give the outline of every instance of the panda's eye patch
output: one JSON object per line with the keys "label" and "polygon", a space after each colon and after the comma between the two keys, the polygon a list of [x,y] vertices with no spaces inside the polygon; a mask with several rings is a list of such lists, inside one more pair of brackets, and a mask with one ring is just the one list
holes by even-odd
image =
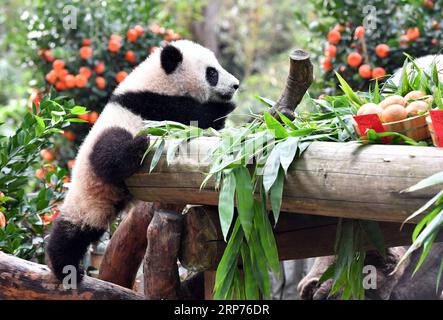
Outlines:
{"label": "panda's eye patch", "polygon": [[218,72],[215,68],[211,67],[207,67],[206,72],[206,79],[211,86],[216,86],[218,82],[218,78],[219,76]]}

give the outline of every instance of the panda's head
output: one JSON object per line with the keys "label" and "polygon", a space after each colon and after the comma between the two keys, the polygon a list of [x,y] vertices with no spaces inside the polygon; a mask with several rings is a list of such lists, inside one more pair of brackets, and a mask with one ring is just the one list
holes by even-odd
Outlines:
{"label": "panda's head", "polygon": [[229,73],[220,65],[213,52],[193,42],[185,40],[178,40],[167,45],[159,52],[159,58],[161,67],[167,79],[177,87],[181,89],[183,95],[188,95],[196,99],[201,102],[212,101],[230,101],[239,86],[239,80]]}

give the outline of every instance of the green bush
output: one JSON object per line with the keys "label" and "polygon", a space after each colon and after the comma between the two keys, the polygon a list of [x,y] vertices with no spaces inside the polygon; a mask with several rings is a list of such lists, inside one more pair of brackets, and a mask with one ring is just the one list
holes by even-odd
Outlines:
{"label": "green bush", "polygon": [[[46,230],[52,221],[59,213],[57,206],[63,198],[67,181],[68,171],[58,166],[50,157],[44,156],[42,150],[47,153],[47,148],[52,146],[55,139],[60,139],[62,131],[73,122],[83,121],[76,116],[85,113],[87,109],[75,105],[73,101],[52,96],[43,99],[39,105],[33,104],[32,110],[26,113],[17,129],[13,134],[0,137],[0,250],[27,259],[36,259],[42,262],[44,253],[43,246],[43,239]],[[41,157],[42,156],[47,159],[42,162]]]}
{"label": "green bush", "polygon": [[[324,40],[320,51],[318,47],[310,48],[319,54],[324,71],[323,75],[325,82],[335,90],[338,84],[335,77],[335,72],[339,72],[354,89],[366,89],[373,75],[371,71],[377,68],[383,68],[387,74],[391,74],[402,65],[404,58],[403,51],[415,57],[438,53],[441,49],[443,39],[440,24],[443,18],[442,4],[440,2],[395,0],[391,1],[380,0],[360,1],[333,0],[329,1],[314,0],[310,2],[314,7],[316,14],[315,20],[311,22],[307,20],[306,15],[298,12],[297,16],[312,33],[314,37],[321,36]],[[389,53],[387,57],[383,58],[376,54],[376,47],[381,44],[389,45]],[[353,67],[349,65],[348,58],[351,53],[358,53],[362,58],[362,62]],[[359,26],[366,26],[363,38],[355,39],[355,32]],[[360,73],[370,77],[364,78],[358,72],[362,64],[368,64],[371,68],[365,71],[363,67]],[[332,30],[338,31],[341,39],[336,43]],[[330,45],[333,50],[327,50]],[[375,26],[373,30],[370,25]],[[368,13],[375,13],[375,16]]]}

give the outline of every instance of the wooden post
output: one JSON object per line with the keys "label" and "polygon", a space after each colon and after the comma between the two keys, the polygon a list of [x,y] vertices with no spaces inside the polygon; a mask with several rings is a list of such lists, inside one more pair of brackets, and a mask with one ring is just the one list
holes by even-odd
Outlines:
{"label": "wooden post", "polygon": [[120,224],[118,228],[113,235],[104,255],[99,271],[99,278],[106,281],[128,288],[133,288],[137,272],[146,250],[147,244],[146,231],[152,218],[154,210],[153,203],[142,202],[140,200],[135,207],[129,212],[127,216]]}
{"label": "wooden post", "polygon": [[290,65],[289,74],[283,92],[278,100],[271,110],[271,114],[276,115],[276,110],[282,113],[290,119],[294,119],[294,111],[302,99],[304,95],[313,81],[313,66],[310,60],[310,55],[305,50],[297,49],[290,54]]}
{"label": "wooden post", "polygon": [[35,300],[135,300],[143,300],[143,296],[125,288],[106,282],[86,276],[83,278],[82,282],[78,284],[76,289],[65,289],[62,283],[53,276],[51,271],[47,266],[28,261],[0,252],[0,300],[12,299]]}
{"label": "wooden post", "polygon": [[147,232],[148,244],[146,254],[144,260],[144,291],[147,298],[152,300],[163,299],[176,299],[180,297],[180,281],[178,271],[177,259],[180,246],[180,242],[182,229],[182,215],[175,212],[163,210],[156,210]]}

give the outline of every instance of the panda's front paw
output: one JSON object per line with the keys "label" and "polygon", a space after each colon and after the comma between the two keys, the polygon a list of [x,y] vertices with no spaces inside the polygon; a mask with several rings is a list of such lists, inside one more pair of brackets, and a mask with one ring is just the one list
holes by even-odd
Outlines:
{"label": "panda's front paw", "polygon": [[149,136],[145,135],[141,135],[135,137],[132,142],[132,152],[133,152],[139,155],[140,159],[142,157],[148,148],[150,144],[150,141]]}

